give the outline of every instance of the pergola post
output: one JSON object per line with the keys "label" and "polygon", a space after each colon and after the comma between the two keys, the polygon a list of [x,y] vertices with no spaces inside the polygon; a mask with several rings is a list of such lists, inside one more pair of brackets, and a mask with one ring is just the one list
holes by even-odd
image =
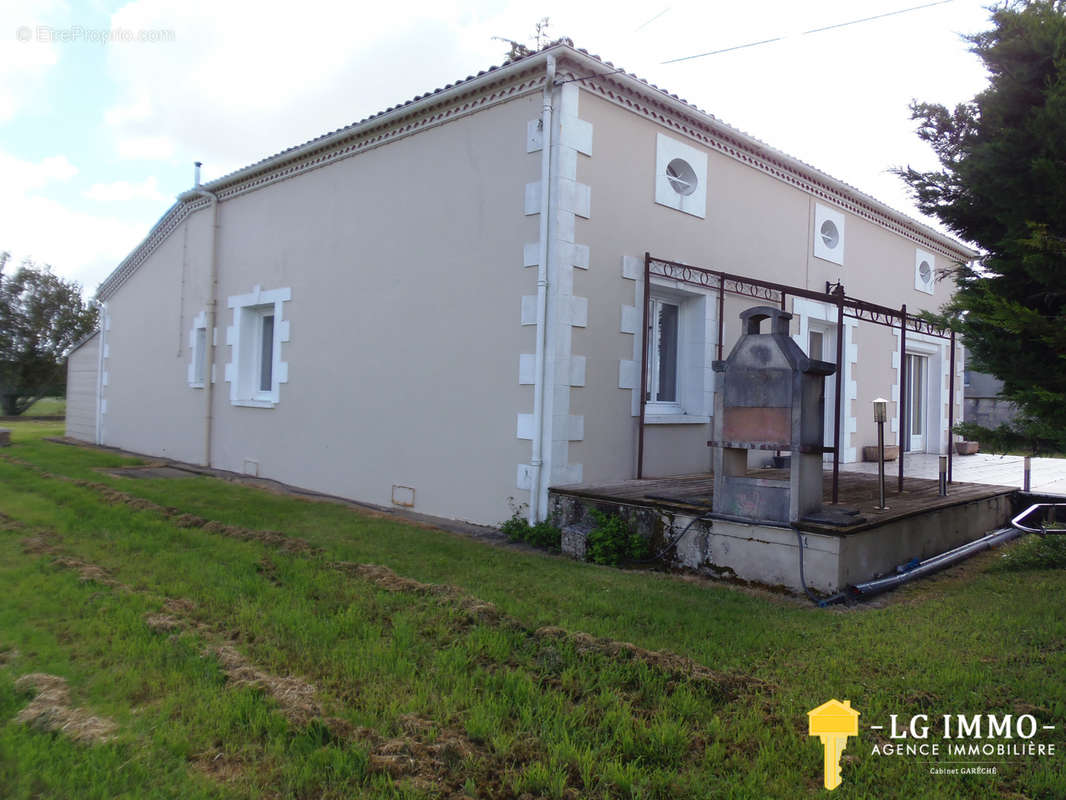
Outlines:
{"label": "pergola post", "polygon": [[956,360],[956,333],[954,329],[951,331],[950,346],[949,389],[949,414],[948,439],[947,444],[948,448],[947,479],[948,483],[952,483],[953,454],[954,450],[953,441],[954,414],[955,404],[955,382]]}
{"label": "pergola post", "polygon": [[906,341],[907,327],[907,307],[904,303],[901,307],[901,332],[899,390],[899,397],[898,406],[899,410],[898,455],[898,484],[897,491],[902,494],[904,479],[904,458],[905,452],[904,441],[907,429],[907,365],[906,361],[907,355]]}
{"label": "pergola post", "polygon": [[843,382],[842,378],[843,368],[843,347],[845,327],[844,322],[844,306],[842,292],[837,299],[837,309],[838,313],[836,343],[836,366],[834,404],[834,421],[832,487],[832,503],[836,505],[839,501],[839,474],[841,439],[841,419]]}

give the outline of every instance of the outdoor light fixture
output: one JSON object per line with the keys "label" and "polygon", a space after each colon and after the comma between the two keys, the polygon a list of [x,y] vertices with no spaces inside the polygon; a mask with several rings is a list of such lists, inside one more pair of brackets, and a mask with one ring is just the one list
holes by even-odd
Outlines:
{"label": "outdoor light fixture", "polygon": [[939,456],[939,496],[947,496],[947,474],[948,456]]}
{"label": "outdoor light fixture", "polygon": [[882,398],[878,398],[873,401],[874,413],[874,422],[884,424],[887,419],[887,400]]}
{"label": "outdoor light fixture", "polygon": [[879,487],[879,503],[878,510],[886,510],[885,496],[884,445],[884,425],[887,419],[887,409],[888,401],[882,398],[878,398],[873,401],[874,421],[877,425],[878,437],[878,465]]}

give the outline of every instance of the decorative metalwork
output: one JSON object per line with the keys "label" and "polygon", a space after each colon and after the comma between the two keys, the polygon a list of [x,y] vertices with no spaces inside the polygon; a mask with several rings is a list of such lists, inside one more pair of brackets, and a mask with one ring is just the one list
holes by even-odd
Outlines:
{"label": "decorative metalwork", "polygon": [[[888,327],[900,327],[904,314],[899,310],[846,296],[843,285],[827,283],[827,292],[823,294],[805,288],[783,285],[706,268],[649,257],[649,275],[702,287],[735,295],[745,296],[775,304],[781,304],[788,295],[813,299],[843,307],[844,315],[857,320],[870,322]],[[905,324],[909,331],[946,339],[951,337],[950,330],[936,325],[922,318],[907,313]]]}
{"label": "decorative metalwork", "polygon": [[[802,287],[789,286],[656,258],[645,252],[644,265],[645,280],[658,277],[702,287],[715,291],[718,296],[718,360],[723,359],[723,298],[726,293],[746,296],[780,305],[783,310],[788,296],[799,297],[835,305],[840,313],[837,324],[840,331],[845,317],[950,340],[951,358],[949,395],[954,398],[955,349],[956,343],[954,333],[922,318],[907,314],[906,305],[896,309],[848,297],[841,282],[831,283],[827,281],[824,294]],[[833,504],[838,502],[840,447],[840,430],[842,387],[843,335],[837,337],[835,411],[832,482]],[[646,359],[641,359],[641,394],[640,427],[637,462],[637,478],[643,478],[647,372]],[[906,370],[900,368],[899,417],[905,420],[907,412]],[[642,352],[647,352],[648,301],[649,293],[645,291]],[[900,342],[900,367],[906,362],[907,336],[902,336]],[[904,460],[899,459],[898,491],[903,492]],[[952,447],[948,448],[948,474],[951,474]],[[949,429],[953,427],[954,402],[949,413]],[[900,426],[900,449],[902,453],[904,428]]]}
{"label": "decorative metalwork", "polygon": [[756,299],[780,303],[786,293],[773,285],[763,282],[708,269],[652,258],[649,263],[650,275],[715,290],[722,287],[726,293],[751,297]]}

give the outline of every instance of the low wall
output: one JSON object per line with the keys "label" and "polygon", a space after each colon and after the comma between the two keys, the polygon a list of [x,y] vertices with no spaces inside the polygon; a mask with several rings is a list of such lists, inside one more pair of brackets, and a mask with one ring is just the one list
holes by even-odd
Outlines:
{"label": "low wall", "polygon": [[562,551],[576,558],[584,558],[587,533],[595,526],[588,513],[591,508],[624,517],[632,529],[649,538],[656,551],[692,522],[692,526],[676,546],[672,563],[711,576],[737,579],[802,591],[799,560],[800,536],[803,544],[803,569],[808,588],[831,594],[851,585],[890,573],[899,565],[914,559],[924,559],[974,540],[1007,523],[1011,515],[1011,494],[1003,494],[902,517],[891,518],[868,528],[844,534],[803,530],[798,537],[794,528],[749,524],[719,519],[703,520],[696,514],[667,509],[660,506],[595,500],[581,496],[551,493],[549,504],[553,518],[563,531]]}
{"label": "low wall", "polygon": [[964,401],[964,421],[988,428],[995,428],[1003,424],[1009,424],[1014,420],[1017,414],[1017,407],[1010,401],[994,397],[966,397]]}

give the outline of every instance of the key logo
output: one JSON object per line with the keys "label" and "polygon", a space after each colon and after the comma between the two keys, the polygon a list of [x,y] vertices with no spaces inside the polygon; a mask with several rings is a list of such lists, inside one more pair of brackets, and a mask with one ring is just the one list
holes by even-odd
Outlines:
{"label": "key logo", "polygon": [[841,701],[833,699],[808,712],[809,722],[809,735],[819,737],[823,746],[824,754],[824,784],[826,789],[833,790],[841,784],[841,772],[840,761],[849,736],[857,736],[859,712],[852,708],[849,700]]}

